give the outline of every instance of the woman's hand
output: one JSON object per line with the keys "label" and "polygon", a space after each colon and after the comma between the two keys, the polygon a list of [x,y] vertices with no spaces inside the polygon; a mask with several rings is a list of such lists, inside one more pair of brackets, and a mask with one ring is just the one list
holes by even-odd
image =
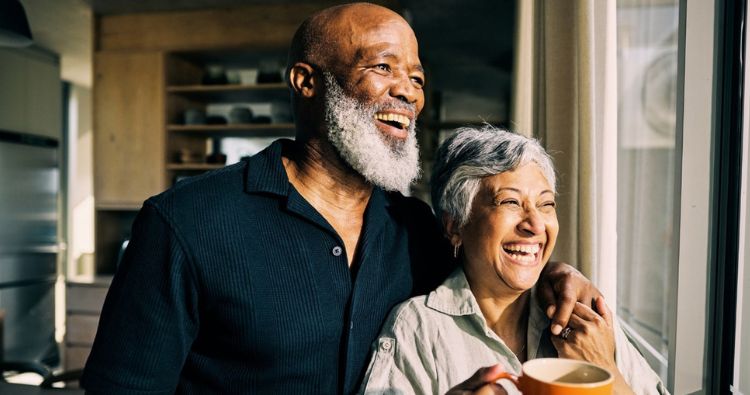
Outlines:
{"label": "woman's hand", "polygon": [[478,369],[473,376],[449,390],[445,395],[505,395],[507,393],[496,381],[503,377],[505,372],[500,364]]}
{"label": "woman's hand", "polygon": [[616,369],[615,354],[615,345],[612,316],[602,298],[597,298],[594,303],[601,315],[589,307],[581,303],[576,303],[569,321],[568,326],[571,330],[566,340],[559,336],[553,336],[552,341],[560,357],[587,361],[609,369]]}
{"label": "woman's hand", "polygon": [[549,262],[545,267],[538,282],[537,293],[541,307],[552,321],[551,331],[553,335],[559,335],[562,329],[568,325],[568,321],[576,305],[576,302],[580,302],[587,306],[591,306],[594,299],[601,298],[601,293],[589,280],[573,267],[563,262]]}
{"label": "woman's hand", "polygon": [[615,356],[614,324],[611,312],[602,298],[595,298],[594,305],[597,311],[581,303],[576,303],[567,326],[571,329],[565,340],[559,336],[552,336],[552,342],[561,358],[568,358],[586,361],[608,369],[614,376],[614,386],[615,394],[633,394],[617,367]]}

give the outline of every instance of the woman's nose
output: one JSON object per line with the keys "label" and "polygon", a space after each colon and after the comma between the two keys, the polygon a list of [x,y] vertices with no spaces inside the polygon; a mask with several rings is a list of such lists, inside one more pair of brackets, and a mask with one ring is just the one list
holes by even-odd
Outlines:
{"label": "woman's nose", "polygon": [[545,228],[545,225],[540,214],[537,210],[533,209],[529,209],[525,211],[525,216],[519,225],[519,229],[523,232],[532,235],[537,235],[543,233]]}

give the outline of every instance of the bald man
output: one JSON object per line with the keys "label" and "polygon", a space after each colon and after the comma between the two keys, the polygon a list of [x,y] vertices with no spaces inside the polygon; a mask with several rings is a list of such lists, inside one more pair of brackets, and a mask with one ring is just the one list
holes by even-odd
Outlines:
{"label": "bald man", "polygon": [[[326,9],[308,18],[296,32],[290,49],[287,73],[296,123],[296,140],[279,140],[251,159],[183,182],[145,202],[133,226],[132,238],[105,301],[96,339],[81,382],[89,393],[123,394],[214,393],[351,393],[357,391],[367,363],[370,347],[390,309],[412,295],[423,293],[439,285],[456,264],[428,205],[402,194],[419,174],[415,121],[424,104],[424,75],[413,30],[398,14],[378,6],[360,3]],[[547,273],[547,293],[562,289],[558,323],[564,324],[577,298],[585,301],[598,294],[578,273],[561,263]],[[479,372],[464,388],[476,389],[493,380],[494,369]]]}

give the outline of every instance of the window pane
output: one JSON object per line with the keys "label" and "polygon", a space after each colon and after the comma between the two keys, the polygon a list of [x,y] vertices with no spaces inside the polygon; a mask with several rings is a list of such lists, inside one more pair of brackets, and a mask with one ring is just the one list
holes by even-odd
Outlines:
{"label": "window pane", "polygon": [[654,369],[667,381],[669,289],[671,267],[678,252],[673,244],[675,229],[672,229],[675,212],[675,165],[677,56],[678,34],[678,2],[658,0],[647,1],[619,0],[617,5],[619,99],[618,128],[618,313],[626,329]]}

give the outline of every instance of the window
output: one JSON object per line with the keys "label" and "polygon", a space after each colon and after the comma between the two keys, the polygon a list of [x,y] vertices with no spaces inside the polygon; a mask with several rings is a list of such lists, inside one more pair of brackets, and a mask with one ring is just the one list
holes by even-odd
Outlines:
{"label": "window", "polygon": [[617,9],[618,61],[618,188],[617,311],[623,326],[654,369],[666,384],[668,377],[670,304],[673,300],[669,295],[672,271],[677,253],[674,224],[676,212],[675,196],[677,157],[677,126],[678,36],[679,9],[677,1],[619,1]]}

